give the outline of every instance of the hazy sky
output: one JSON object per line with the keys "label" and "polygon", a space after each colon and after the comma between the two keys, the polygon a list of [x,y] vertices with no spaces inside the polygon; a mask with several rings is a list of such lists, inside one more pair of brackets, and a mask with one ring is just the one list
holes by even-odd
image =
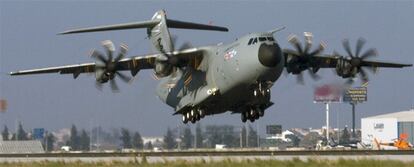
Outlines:
{"label": "hazy sky", "polygon": [[[74,123],[84,129],[97,124],[106,128],[117,127],[125,127],[139,131],[144,135],[160,135],[164,133],[167,126],[174,127],[182,125],[180,116],[172,116],[173,110],[156,98],[155,89],[157,82],[151,78],[152,71],[141,71],[135,81],[130,85],[119,82],[121,93],[113,94],[107,86],[101,93],[94,87],[95,77],[83,74],[76,81],[69,75],[54,74],[11,77],[6,73],[16,70],[88,62],[92,61],[87,54],[91,48],[102,49],[99,42],[110,38],[117,46],[122,42],[128,43],[130,50],[129,55],[149,53],[150,45],[144,29],[59,36],[55,34],[71,28],[149,20],[158,9],[166,9],[169,18],[204,23],[211,21],[216,25],[229,26],[230,32],[217,32],[171,29],[171,33],[179,36],[179,43],[190,40],[194,46],[199,46],[231,41],[250,32],[265,31],[282,26],[288,27],[275,36],[283,48],[292,48],[287,42],[288,35],[294,33],[301,36],[305,30],[314,33],[314,42],[324,41],[329,45],[325,53],[330,53],[334,50],[344,53],[341,43],[342,39],[349,38],[353,47],[359,36],[368,39],[365,49],[376,47],[380,53],[379,60],[407,63],[414,63],[413,45],[414,15],[414,1],[380,2],[335,2],[315,1],[311,2],[269,1],[202,1],[198,2],[188,1],[144,1],[140,2],[134,1],[65,1],[61,2],[49,1],[8,1],[0,0],[0,97],[8,100],[8,111],[0,114],[0,124],[14,128],[16,120],[21,120],[26,128],[42,127],[52,130],[69,126]],[[265,124],[282,124],[284,128],[299,127],[313,127],[318,128],[325,124],[323,104],[313,104],[313,88],[324,83],[344,81],[333,75],[332,70],[320,70],[319,74],[324,78],[317,82],[311,81],[306,74],[306,86],[297,85],[294,76],[281,77],[272,89],[272,100],[276,104],[267,110],[265,116],[258,121],[263,133]],[[410,109],[414,104],[414,68],[404,69],[380,69],[377,75],[370,75],[371,81],[368,88],[368,102],[357,106],[357,126],[359,127],[361,117]],[[331,125],[341,127],[351,124],[350,104],[332,104]],[[241,125],[240,116],[227,114],[208,116],[201,121],[202,124],[224,124]]]}

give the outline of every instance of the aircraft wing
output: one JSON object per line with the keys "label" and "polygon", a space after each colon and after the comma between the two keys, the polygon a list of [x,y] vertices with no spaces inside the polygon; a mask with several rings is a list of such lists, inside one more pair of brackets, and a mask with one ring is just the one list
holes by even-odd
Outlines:
{"label": "aircraft wing", "polygon": [[[14,76],[17,75],[41,74],[50,73],[73,74],[74,78],[78,77],[79,74],[84,73],[91,73],[95,72],[95,69],[97,65],[94,61],[90,63],[77,64],[51,67],[25,70],[10,72],[10,75]],[[128,58],[124,58],[119,61],[119,65],[116,70],[119,71],[131,71],[132,75],[135,75],[139,70],[146,69],[154,69],[155,65],[156,58],[162,54],[158,53],[156,54],[152,54],[141,56],[135,56]],[[202,56],[202,50],[195,48],[186,49],[181,51],[177,51],[166,53],[169,56],[176,56],[186,64],[183,65],[192,65],[196,63],[195,61]]]}
{"label": "aircraft wing", "polygon": [[[316,67],[317,68],[336,68],[338,64],[342,59],[346,62],[351,63],[351,59],[345,59],[342,57],[335,54],[326,54],[322,55],[318,55],[312,56],[312,61],[311,59],[310,65],[312,65]],[[358,66],[364,67],[368,67],[379,68],[377,67],[386,68],[400,68],[412,66],[412,64],[404,64],[388,62],[378,61],[364,60],[362,59]],[[283,52],[285,56],[285,60],[287,61],[295,59],[295,57],[299,57],[303,55],[298,55],[295,51],[288,49],[284,49]],[[297,62],[298,64],[304,62]],[[291,62],[294,63],[296,62]]]}
{"label": "aircraft wing", "polygon": [[[88,63],[78,64],[59,66],[34,69],[17,71],[14,72],[10,72],[10,75],[22,75],[37,74],[52,73],[69,74],[73,74],[75,78],[81,73],[91,73],[95,72],[96,62],[91,62],[93,63]],[[129,58],[124,58],[119,61],[120,65],[118,70],[122,71],[129,70],[133,70],[148,69],[153,68],[153,64],[155,60],[156,54],[152,55],[142,56],[138,56]]]}

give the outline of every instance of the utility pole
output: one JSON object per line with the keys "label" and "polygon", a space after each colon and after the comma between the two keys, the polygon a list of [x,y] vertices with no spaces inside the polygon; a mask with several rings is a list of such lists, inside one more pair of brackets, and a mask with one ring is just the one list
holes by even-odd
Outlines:
{"label": "utility pole", "polygon": [[355,105],[358,103],[354,102],[349,103],[352,105],[352,138],[355,138],[356,137],[355,130]]}
{"label": "utility pole", "polygon": [[326,133],[327,145],[329,145],[329,102],[327,102],[325,103],[326,109]]}

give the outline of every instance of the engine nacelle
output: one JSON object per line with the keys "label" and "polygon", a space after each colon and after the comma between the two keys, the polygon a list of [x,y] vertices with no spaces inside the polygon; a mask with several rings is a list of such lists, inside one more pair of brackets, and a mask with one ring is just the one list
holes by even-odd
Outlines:
{"label": "engine nacelle", "polygon": [[358,69],[357,67],[353,67],[350,62],[342,57],[341,56],[338,60],[336,67],[336,71],[337,75],[342,77],[343,78],[347,78],[356,77],[354,76],[358,73]]}
{"label": "engine nacelle", "polygon": [[170,75],[173,71],[173,66],[167,62],[157,62],[156,64],[155,62],[155,67],[154,69],[155,73],[157,76],[158,77],[165,77]]}

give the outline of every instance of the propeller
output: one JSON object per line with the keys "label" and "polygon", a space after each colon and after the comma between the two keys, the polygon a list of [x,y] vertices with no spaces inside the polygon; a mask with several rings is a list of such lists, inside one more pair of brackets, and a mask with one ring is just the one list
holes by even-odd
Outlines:
{"label": "propeller", "polygon": [[100,90],[102,90],[102,84],[108,81],[109,79],[111,90],[114,92],[119,92],[119,88],[115,79],[113,78],[117,77],[121,79],[121,80],[125,82],[130,82],[131,78],[118,71],[123,68],[121,63],[120,65],[120,60],[126,56],[128,49],[127,45],[125,44],[121,44],[120,47],[120,51],[116,57],[114,58],[115,47],[112,41],[108,40],[106,40],[101,43],[105,50],[107,56],[105,57],[103,53],[96,50],[93,50],[90,56],[96,60],[96,65],[95,70],[96,74],[96,84],[95,82],[96,87]]}
{"label": "propeller", "polygon": [[303,46],[300,42],[300,41],[296,35],[291,35],[288,37],[288,41],[295,49],[295,51],[291,51],[290,55],[291,54],[295,55],[292,62],[292,66],[296,66],[294,70],[296,71],[287,71],[292,73],[297,74],[297,82],[301,84],[304,84],[304,79],[302,71],[303,71],[307,70],[309,74],[313,80],[319,80],[321,77],[315,73],[319,70],[319,69],[318,65],[315,59],[315,55],[322,53],[326,46],[323,42],[320,43],[318,47],[312,51],[310,51],[312,47],[312,40],[313,36],[312,33],[308,32],[304,32],[305,43]]}
{"label": "propeller", "polygon": [[[365,43],[366,43],[366,39],[360,38],[357,40],[355,53],[353,53],[351,49],[349,40],[348,39],[342,40],[342,44],[346,52],[348,57],[347,58],[349,62],[350,68],[352,70],[356,70],[355,73],[358,73],[361,80],[364,83],[369,81],[369,79],[366,71],[367,69],[373,73],[376,71],[373,67],[363,67],[362,65],[364,61],[365,60],[369,58],[377,56],[377,51],[375,48],[371,48],[367,50],[361,54],[362,49]],[[355,76],[353,76],[348,79],[347,84],[351,84],[350,85],[354,82],[353,77]],[[339,56],[342,56],[337,53],[333,53]]]}

